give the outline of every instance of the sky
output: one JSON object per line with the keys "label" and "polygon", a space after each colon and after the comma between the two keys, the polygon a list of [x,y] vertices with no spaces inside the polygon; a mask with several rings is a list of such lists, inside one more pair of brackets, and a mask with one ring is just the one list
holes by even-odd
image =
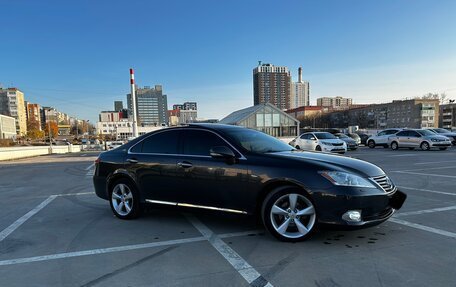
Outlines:
{"label": "sky", "polygon": [[168,96],[168,106],[186,101],[198,101],[198,116],[204,118],[222,118],[235,110],[253,105],[252,71],[260,61],[289,67],[296,82],[298,66],[303,66],[303,79],[309,81],[311,104],[315,104],[318,97],[327,96],[352,97],[355,103],[376,103],[418,96],[428,93],[446,93],[448,97],[456,99],[456,1],[391,0],[377,1],[370,0],[276,1],[262,0],[198,1],[136,1],[94,1],[0,0],[2,19],[0,26],[0,84],[4,87],[17,87],[24,91],[26,100],[53,107],[77,117],[96,121],[101,110],[113,110],[113,100],[123,100],[126,106],[126,95],[129,91],[129,68],[135,68],[136,83],[141,86],[163,85],[163,90]]}

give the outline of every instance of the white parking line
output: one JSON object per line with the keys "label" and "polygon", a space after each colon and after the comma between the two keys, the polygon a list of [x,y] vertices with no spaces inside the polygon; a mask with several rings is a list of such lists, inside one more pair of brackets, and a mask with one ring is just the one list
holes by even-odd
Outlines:
{"label": "white parking line", "polygon": [[207,239],[203,237],[192,237],[194,238],[181,239],[141,244],[140,244],[98,249],[89,250],[56,254],[40,256],[24,258],[13,259],[0,261],[0,266],[27,263],[60,259],[92,255],[109,253],[125,251],[142,249],[156,247],[179,244],[202,241]]}
{"label": "white parking line", "polygon": [[413,188],[411,187],[399,186],[399,188],[404,189],[406,189],[420,191],[433,193],[447,195],[456,196],[456,193],[452,193],[448,192],[437,191],[425,189]]}
{"label": "white parking line", "polygon": [[397,155],[389,155],[386,157],[400,157],[415,156],[419,154],[399,154]]}
{"label": "white parking line", "polygon": [[47,199],[30,211],[17,220],[12,224],[0,232],[0,242],[2,241],[13,232],[26,221],[54,200],[57,196],[53,195],[52,195],[47,198]]}
{"label": "white parking line", "polygon": [[452,206],[445,207],[423,210],[407,212],[403,212],[395,214],[394,217],[399,217],[413,215],[417,215],[430,213],[446,211],[452,210],[456,210],[456,205]]}
{"label": "white parking line", "polygon": [[[164,241],[141,244],[129,245],[114,247],[79,251],[39,256],[22,258],[4,260],[0,261],[0,266],[19,264],[62,259],[76,257],[93,255],[110,253],[134,250],[165,246],[172,245],[189,243],[198,242],[207,240],[207,237],[200,236],[196,237],[181,239]],[[250,231],[219,234],[220,238],[226,238],[239,236],[258,233],[260,230],[254,230]]]}
{"label": "white parking line", "polygon": [[96,164],[94,163],[93,163],[86,168],[85,169],[85,170],[89,170]]}
{"label": "white parking line", "polygon": [[192,224],[211,244],[215,248],[234,268],[250,285],[254,282],[258,282],[258,285],[271,287],[274,286],[265,279],[246,261],[236,252],[225,243],[219,236],[215,234],[206,226],[199,220],[195,217],[191,215],[186,215],[187,218]]}
{"label": "white parking line", "polygon": [[456,239],[456,233],[451,232],[435,228],[422,225],[399,219],[395,218],[390,218],[389,221],[399,224],[418,229],[437,234],[445,236]]}
{"label": "white parking line", "polygon": [[446,166],[442,167],[427,168],[413,169],[405,170],[391,171],[394,172],[404,172],[415,171],[428,170],[432,170],[447,169],[451,169],[449,168],[453,169],[456,168],[456,166]]}
{"label": "white parking line", "polygon": [[408,174],[417,175],[432,176],[439,177],[452,178],[456,178],[456,176],[444,175],[431,174],[425,173],[412,172],[402,171],[393,171],[391,172],[399,173]]}
{"label": "white parking line", "polygon": [[60,194],[54,195],[60,197],[67,196],[71,196],[84,195],[88,195],[95,194],[95,192],[82,192],[78,193],[72,193],[64,194]]}
{"label": "white parking line", "polygon": [[445,163],[456,162],[456,161],[452,160],[454,161],[442,161],[430,162],[414,163],[414,165],[423,165],[430,164]]}

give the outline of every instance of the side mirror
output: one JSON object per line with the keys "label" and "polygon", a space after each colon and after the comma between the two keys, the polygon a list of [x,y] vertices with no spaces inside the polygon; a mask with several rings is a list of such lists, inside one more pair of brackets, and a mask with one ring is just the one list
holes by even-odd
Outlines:
{"label": "side mirror", "polygon": [[310,140],[316,140],[316,138],[315,137],[311,137]]}
{"label": "side mirror", "polygon": [[210,153],[211,157],[216,158],[231,159],[235,158],[235,154],[234,153],[231,149],[225,146],[215,146],[210,149]]}

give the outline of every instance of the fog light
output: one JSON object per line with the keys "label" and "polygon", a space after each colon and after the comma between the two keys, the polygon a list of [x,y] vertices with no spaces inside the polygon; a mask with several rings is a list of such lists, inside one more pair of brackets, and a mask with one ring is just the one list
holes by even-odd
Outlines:
{"label": "fog light", "polygon": [[357,210],[350,210],[348,211],[342,215],[342,219],[349,222],[360,222],[361,220],[361,211]]}

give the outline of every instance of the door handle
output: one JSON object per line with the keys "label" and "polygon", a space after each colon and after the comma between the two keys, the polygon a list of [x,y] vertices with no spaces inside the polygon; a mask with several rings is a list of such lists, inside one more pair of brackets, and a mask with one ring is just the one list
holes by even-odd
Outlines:
{"label": "door handle", "polygon": [[183,161],[185,162],[181,162],[177,163],[178,166],[184,168],[191,168],[193,165],[191,163],[187,162]]}
{"label": "door handle", "polygon": [[138,163],[138,160],[131,158],[130,158],[126,160],[128,162],[134,164]]}

